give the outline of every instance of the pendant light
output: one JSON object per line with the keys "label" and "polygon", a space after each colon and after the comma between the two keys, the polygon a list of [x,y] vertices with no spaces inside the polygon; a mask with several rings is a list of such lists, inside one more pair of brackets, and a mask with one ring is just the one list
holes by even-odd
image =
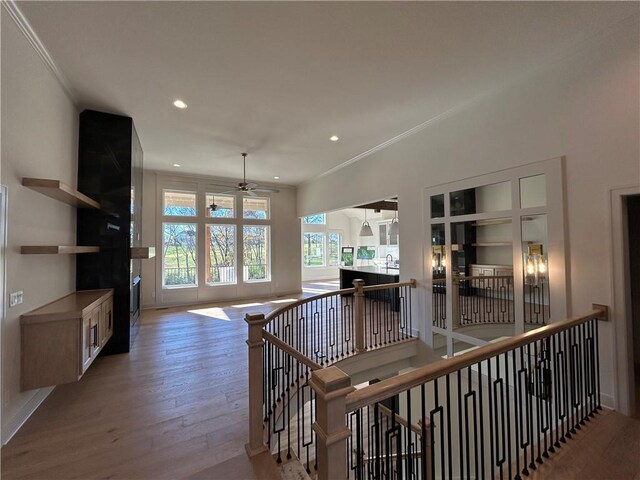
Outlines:
{"label": "pendant light", "polygon": [[394,213],[394,217],[391,222],[389,229],[389,235],[398,235],[399,233],[399,227],[397,215],[397,211],[395,212]]}
{"label": "pendant light", "polygon": [[370,225],[366,218],[367,209],[365,207],[365,219],[361,228],[359,235],[364,237],[365,236],[373,236],[373,233]]}

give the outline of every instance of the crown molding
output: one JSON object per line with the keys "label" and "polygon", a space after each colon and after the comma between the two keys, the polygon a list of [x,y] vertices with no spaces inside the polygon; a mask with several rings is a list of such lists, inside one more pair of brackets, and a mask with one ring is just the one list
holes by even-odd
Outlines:
{"label": "crown molding", "polygon": [[68,80],[57,65],[40,39],[14,0],[1,0],[2,5],[11,18],[47,67],[57,80],[62,87],[66,94],[73,104],[77,106],[79,102]]}
{"label": "crown molding", "polygon": [[538,64],[526,69],[511,79],[506,79],[486,91],[431,118],[343,162],[326,171],[299,183],[300,188],[326,176],[330,175],[401,141],[443,120],[453,116],[509,88],[526,81],[530,76],[549,68],[573,54],[580,52],[630,26],[640,23],[640,13],[635,13],[611,25],[585,39],[562,50],[546,57]]}

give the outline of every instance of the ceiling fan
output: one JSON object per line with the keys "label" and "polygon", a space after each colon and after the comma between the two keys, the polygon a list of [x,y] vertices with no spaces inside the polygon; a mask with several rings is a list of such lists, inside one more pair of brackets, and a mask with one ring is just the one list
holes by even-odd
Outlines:
{"label": "ceiling fan", "polygon": [[[244,194],[251,196],[257,196],[258,193],[279,193],[279,189],[267,188],[259,188],[258,189],[259,185],[255,183],[246,183],[246,161],[247,153],[242,153],[243,161],[243,181],[238,183],[238,185],[231,190],[221,192],[217,192],[217,194],[225,194],[241,192]],[[213,204],[212,203],[211,207],[214,211],[217,209],[217,205]],[[224,187],[229,188],[231,187],[228,185],[216,185]]]}

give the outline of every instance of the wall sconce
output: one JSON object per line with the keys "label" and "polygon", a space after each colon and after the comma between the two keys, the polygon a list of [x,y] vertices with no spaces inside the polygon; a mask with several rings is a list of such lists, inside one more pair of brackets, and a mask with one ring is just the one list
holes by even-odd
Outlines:
{"label": "wall sconce", "polygon": [[524,259],[524,264],[525,284],[531,285],[535,285],[546,282],[548,269],[547,260],[544,254],[542,244],[529,244],[527,247],[527,252]]}
{"label": "wall sconce", "polygon": [[434,273],[439,274],[444,273],[446,266],[446,259],[444,246],[438,245],[434,245],[436,246],[432,246],[432,268]]}

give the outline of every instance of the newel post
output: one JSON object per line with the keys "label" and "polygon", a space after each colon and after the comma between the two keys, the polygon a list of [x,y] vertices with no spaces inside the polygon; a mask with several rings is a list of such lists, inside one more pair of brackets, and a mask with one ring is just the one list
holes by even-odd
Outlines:
{"label": "newel post", "polygon": [[267,450],[263,440],[263,353],[264,343],[262,337],[262,331],[266,322],[264,314],[259,313],[257,314],[245,314],[245,320],[248,325],[248,338],[247,342],[248,348],[248,390],[249,412],[249,441],[245,446],[247,453],[251,457]]}
{"label": "newel post", "polygon": [[361,279],[356,279],[352,281],[355,288],[354,301],[355,334],[355,340],[356,352],[359,353],[366,351],[365,342],[365,332],[364,309],[364,292],[363,290],[365,282]]}
{"label": "newel post", "polygon": [[351,384],[351,378],[337,367],[332,366],[324,369],[313,371],[310,385],[316,393],[316,420],[312,427],[316,434],[317,450],[317,464],[318,480],[343,480],[348,477],[347,466],[347,439],[352,434],[346,423],[346,396],[355,389]]}

